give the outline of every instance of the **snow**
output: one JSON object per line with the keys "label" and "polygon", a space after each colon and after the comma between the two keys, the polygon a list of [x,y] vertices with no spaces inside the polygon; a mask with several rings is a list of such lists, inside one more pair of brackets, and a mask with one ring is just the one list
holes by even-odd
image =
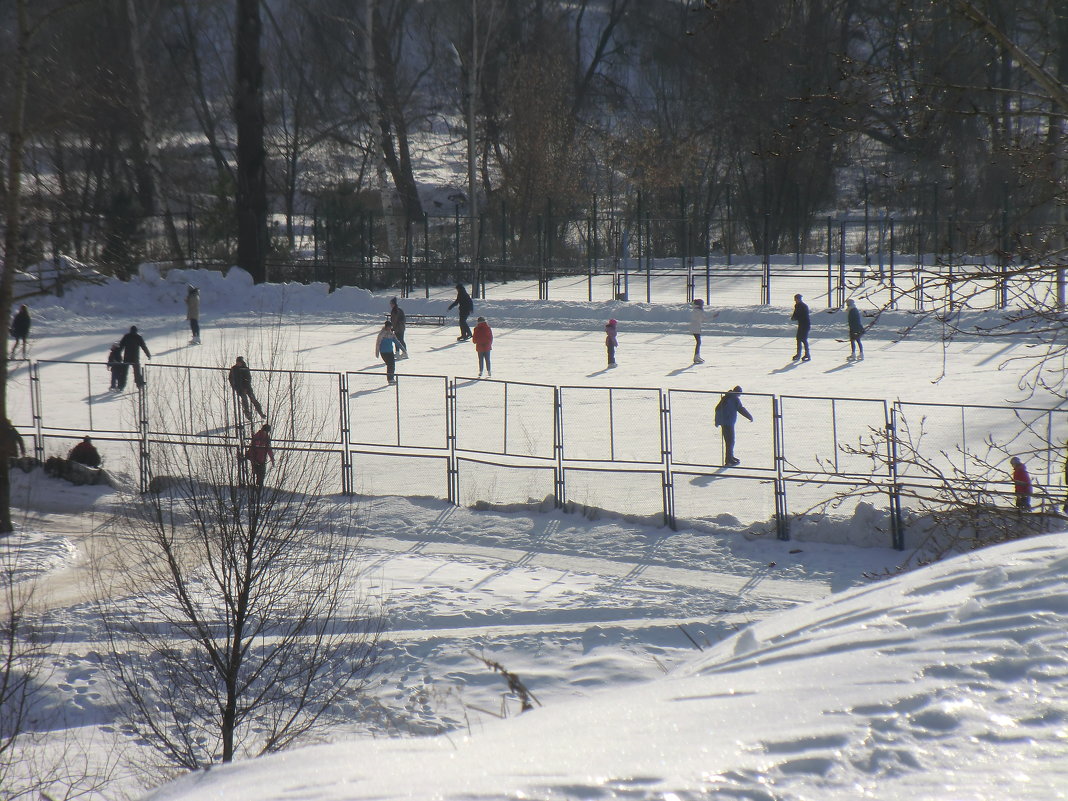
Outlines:
{"label": "snow", "polygon": [[[890,549],[879,511],[863,502],[844,520],[810,520],[783,543],[723,507],[676,532],[623,515],[580,514],[527,503],[458,507],[402,489],[421,484],[414,466],[334,502],[354,508],[364,533],[363,582],[389,609],[384,664],[367,698],[353,699],[351,727],[331,732],[330,742],[188,775],[149,794],[150,799],[182,800],[341,799],[798,799],[1050,799],[1067,797],[1068,543],[1057,533],[999,545],[876,582],[865,576],[893,569],[906,555]],[[865,339],[866,360],[843,370],[845,313],[823,313],[818,299],[822,278],[816,272],[781,290],[781,305],[759,307],[746,280],[719,282],[706,316],[703,365],[694,367],[681,279],[659,279],[657,295],[673,302],[587,300],[586,280],[553,282],[549,301],[536,301],[536,286],[493,286],[475,310],[494,324],[494,378],[576,387],[640,386],[721,391],[742,382],[747,392],[1001,405],[1019,399],[1027,342],[1008,338],[942,343],[940,326],[932,320],[899,341],[898,330],[916,321],[907,311],[886,313]],[[371,345],[391,294],[298,285],[254,285],[243,272],[159,271],[146,267],[136,282],[69,287],[62,298],[32,297],[32,357],[43,360],[102,360],[109,344],[133,323],[145,334],[157,365],[227,366],[235,353],[262,353],[281,341],[291,365],[303,370],[351,370],[380,380]],[[12,472],[18,532],[0,543],[0,553],[20,586],[33,585],[56,640],[38,726],[51,733],[32,747],[44,754],[81,742],[101,765],[121,756],[135,765],[141,745],[122,730],[101,656],[103,648],[89,586],[100,524],[115,511],[116,495],[107,487],[72,487],[35,473]],[[473,349],[449,328],[409,328],[412,358],[399,364],[402,373],[470,377],[476,367]],[[794,291],[804,291],[813,304],[813,363],[795,366],[789,306]],[[496,661],[520,677],[541,704],[526,714],[479,657]],[[201,287],[204,347],[189,348],[183,301],[188,283]],[[155,778],[137,768],[120,770],[100,799],[145,793]],[[445,314],[453,293],[445,286],[401,302],[408,314]],[[55,411],[77,437],[86,397],[55,397]],[[604,370],[603,323],[619,319],[619,369]],[[999,319],[993,310],[964,313],[975,326]],[[121,482],[130,480],[118,453],[109,456]],[[1038,396],[1026,405],[1056,407],[1052,396]]]}

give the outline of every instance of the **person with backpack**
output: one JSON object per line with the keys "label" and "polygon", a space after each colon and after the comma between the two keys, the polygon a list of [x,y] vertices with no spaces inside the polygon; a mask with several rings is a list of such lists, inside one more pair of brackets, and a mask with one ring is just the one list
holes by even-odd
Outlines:
{"label": "person with backpack", "polygon": [[241,405],[246,417],[252,420],[252,410],[250,406],[255,408],[256,413],[262,418],[267,417],[253,391],[251,370],[242,356],[237,356],[234,365],[229,369],[228,380]]}
{"label": "person with backpack", "polygon": [[143,337],[139,334],[136,326],[131,326],[128,333],[123,336],[119,342],[124,362],[133,367],[135,384],[139,388],[146,386],[140,362],[140,353],[142,349],[147,358],[151,360],[151,355]]}
{"label": "person with backpack", "polygon": [[484,317],[479,317],[472,336],[478,358],[479,368],[478,377],[482,377],[484,368],[487,376],[491,378],[491,355],[493,336],[491,328]]}
{"label": "person with backpack", "polygon": [[27,305],[23,304],[13,318],[9,332],[13,342],[11,353],[9,358],[14,359],[20,341],[22,346],[22,358],[27,359],[27,351],[28,337],[31,326],[31,320]]}
{"label": "person with backpack", "polygon": [[740,414],[752,422],[753,418],[751,414],[741,403],[740,396],[743,391],[741,386],[737,386],[723,395],[715,408],[714,417],[715,426],[721,428],[725,452],[724,466],[735,466],[741,463],[734,455],[735,433],[734,429],[738,415]]}
{"label": "person with backpack", "polygon": [[390,385],[396,383],[395,371],[396,351],[401,346],[395,336],[390,320],[386,320],[376,339],[375,346],[375,355],[385,362],[387,369],[387,381]]}
{"label": "person with backpack", "polygon": [[[848,310],[847,315],[848,330],[851,353],[847,360],[850,361],[857,361],[865,359],[861,339],[864,333],[864,327],[860,311],[857,307],[853,299],[848,299],[846,302]],[[859,356],[857,352],[859,348]]]}
{"label": "person with backpack", "polygon": [[[801,293],[794,296],[795,303],[791,320],[796,321],[797,325],[796,337],[797,347],[793,360],[810,361],[810,356],[808,339],[811,326],[809,307],[803,302]],[[802,348],[805,352],[802,358]]]}
{"label": "person with backpack", "polygon": [[467,322],[468,317],[473,313],[473,301],[465,288],[463,284],[457,283],[456,286],[457,293],[456,298],[448,307],[449,310],[458,306],[460,334],[456,341],[466,341],[472,337],[472,332]]}
{"label": "person with backpack", "polygon": [[107,367],[111,377],[109,391],[121,391],[125,388],[128,372],[128,365],[123,361],[122,348],[119,342],[115,342],[111,347],[107,359]]}

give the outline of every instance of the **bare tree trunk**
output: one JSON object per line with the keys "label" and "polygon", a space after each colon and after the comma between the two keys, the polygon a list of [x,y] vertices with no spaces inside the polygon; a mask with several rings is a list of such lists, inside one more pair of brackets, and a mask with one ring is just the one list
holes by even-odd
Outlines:
{"label": "bare tree trunk", "polygon": [[[4,262],[0,283],[0,420],[7,420],[8,332],[7,322],[11,315],[14,276],[19,267],[20,205],[23,148],[25,136],[24,125],[27,87],[30,33],[26,0],[16,0],[17,30],[13,104],[8,115],[8,160],[6,174],[7,191],[5,209]],[[0,458],[0,535],[12,533],[10,481],[10,467],[7,458]]]}
{"label": "bare tree trunk", "polygon": [[259,0],[237,0],[236,53],[236,78],[234,98],[234,114],[237,132],[236,208],[238,233],[238,266],[247,271],[257,284],[266,281],[266,258],[268,243],[267,216],[266,157],[264,142],[263,70],[260,54],[260,43],[262,28]]}

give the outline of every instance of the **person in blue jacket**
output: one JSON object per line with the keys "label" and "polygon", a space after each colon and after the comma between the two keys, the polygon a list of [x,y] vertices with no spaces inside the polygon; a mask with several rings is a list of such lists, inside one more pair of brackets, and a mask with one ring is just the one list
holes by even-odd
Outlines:
{"label": "person in blue jacket", "polygon": [[848,328],[851,353],[848,359],[849,361],[860,360],[864,360],[863,346],[861,340],[864,333],[864,327],[860,311],[857,307],[854,300],[850,299],[846,301],[848,310],[847,315]]}
{"label": "person in blue jacket", "polygon": [[739,413],[752,422],[753,418],[751,414],[741,403],[740,396],[743,391],[741,386],[737,386],[724,394],[715,408],[715,425],[721,428],[725,451],[724,466],[734,466],[740,464],[740,460],[735,457],[734,452],[735,436],[734,427]]}
{"label": "person in blue jacket", "polygon": [[387,320],[378,334],[375,345],[375,354],[385,362],[387,369],[387,380],[390,385],[396,383],[395,372],[396,354],[401,345],[395,336],[391,322]]}

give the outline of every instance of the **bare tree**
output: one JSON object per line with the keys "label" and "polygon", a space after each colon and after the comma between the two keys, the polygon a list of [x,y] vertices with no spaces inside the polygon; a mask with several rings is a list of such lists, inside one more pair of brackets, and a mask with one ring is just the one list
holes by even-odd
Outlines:
{"label": "bare tree", "polygon": [[257,381],[267,378],[264,406],[275,424],[274,464],[262,486],[244,458],[248,442],[232,425],[230,394],[223,370],[200,374],[207,383],[191,392],[187,375],[156,371],[152,399],[160,418],[204,432],[204,444],[158,442],[148,456],[154,476],[150,493],[129,499],[128,508],[112,522],[113,536],[122,541],[124,587],[101,587],[102,613],[112,645],[114,673],[129,703],[129,720],[167,765],[191,769],[282,749],[352,711],[346,705],[375,666],[382,618],[362,600],[357,584],[359,536],[346,501],[329,495],[329,479],[337,470],[308,444],[305,429],[317,415],[311,391],[301,391],[292,373],[257,373]]}

